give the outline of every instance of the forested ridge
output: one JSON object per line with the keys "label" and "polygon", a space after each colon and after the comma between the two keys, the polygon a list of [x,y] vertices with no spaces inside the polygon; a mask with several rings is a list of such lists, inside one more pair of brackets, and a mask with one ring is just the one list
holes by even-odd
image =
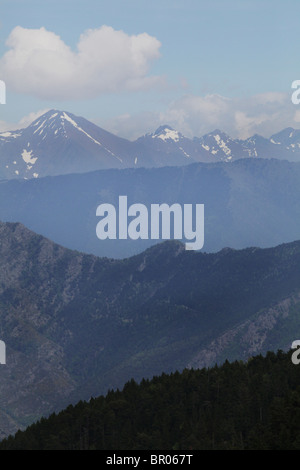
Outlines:
{"label": "forested ridge", "polygon": [[122,390],[109,390],[107,395],[91,399],[87,402],[80,401],[75,406],[71,405],[59,413],[40,420],[23,431],[0,442],[0,450],[94,450],[241,450],[300,450],[300,367],[291,362],[291,352],[278,351],[256,356],[246,362],[238,361],[230,363],[226,361],[223,365],[195,370],[190,369],[154,377],[150,380],[143,379],[139,384],[133,380],[127,382]]}

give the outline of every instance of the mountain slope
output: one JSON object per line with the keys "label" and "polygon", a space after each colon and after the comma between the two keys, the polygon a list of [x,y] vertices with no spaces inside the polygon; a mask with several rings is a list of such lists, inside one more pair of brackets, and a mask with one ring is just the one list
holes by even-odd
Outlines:
{"label": "mountain slope", "polygon": [[[212,342],[228,332],[246,323],[255,327],[259,315],[285,301],[287,306],[282,315],[273,315],[270,328],[255,332],[255,345],[232,338],[226,342],[226,348],[215,352],[221,362],[229,349],[231,358],[246,358],[254,353],[270,349],[287,348],[300,334],[299,303],[300,285],[300,241],[270,249],[223,250],[215,254],[187,252],[179,242],[167,242],[156,246],[137,256],[121,261],[99,258],[67,250],[29,231],[19,224],[4,224],[0,223],[0,335],[7,345],[7,365],[0,367],[1,413],[2,420],[1,436],[25,426],[41,415],[76,401],[104,393],[110,388],[120,387],[131,377],[138,379],[200,363],[200,351],[212,350]],[[208,364],[207,353],[203,354],[203,358]],[[215,364],[216,356],[212,356],[211,363]]]}

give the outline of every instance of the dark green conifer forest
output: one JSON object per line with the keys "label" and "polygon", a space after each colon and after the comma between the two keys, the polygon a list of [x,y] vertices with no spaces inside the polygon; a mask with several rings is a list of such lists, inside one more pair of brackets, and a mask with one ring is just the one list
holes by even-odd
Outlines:
{"label": "dark green conifer forest", "polygon": [[291,352],[286,353],[279,351],[250,358],[247,362],[237,361],[230,363],[226,361],[223,365],[196,370],[190,369],[154,377],[150,380],[142,380],[139,384],[132,380],[126,383],[122,391],[109,391],[106,395],[68,406],[65,410],[42,419],[25,430],[0,442],[0,450],[162,450],[300,450],[300,367],[291,362]]}

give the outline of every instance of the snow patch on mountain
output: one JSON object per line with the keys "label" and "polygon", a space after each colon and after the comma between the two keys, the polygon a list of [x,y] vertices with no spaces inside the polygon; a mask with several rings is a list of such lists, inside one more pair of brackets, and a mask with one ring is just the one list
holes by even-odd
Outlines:
{"label": "snow patch on mountain", "polygon": [[174,130],[169,128],[165,128],[161,134],[157,135],[153,135],[152,138],[158,138],[164,141],[169,140],[173,140],[174,142],[178,142],[180,138],[179,134],[178,132]]}
{"label": "snow patch on mountain", "polygon": [[8,131],[9,132],[6,132],[0,133],[0,138],[13,138],[15,139],[21,136],[21,133],[16,133]]}
{"label": "snow patch on mountain", "polygon": [[226,143],[221,138],[218,134],[214,136],[214,137],[218,145],[223,151],[227,156],[229,156],[231,155],[231,151],[229,147],[227,147]]}
{"label": "snow patch on mountain", "polygon": [[90,139],[95,143],[100,146],[102,146],[102,144],[91,136],[79,126],[78,125],[73,119],[64,112],[63,111],[63,115],[62,120],[64,120],[64,119],[70,123],[78,130],[83,133]]}
{"label": "snow patch on mountain", "polygon": [[190,158],[190,155],[186,152],[185,151],[182,147],[179,147],[179,148],[187,158]]}
{"label": "snow patch on mountain", "polygon": [[33,133],[34,134],[35,134],[41,129],[42,129],[46,121],[45,119]]}
{"label": "snow patch on mountain", "polygon": [[32,150],[28,152],[26,149],[24,149],[21,155],[25,163],[29,164],[34,165],[38,159],[38,157],[32,157],[33,150],[32,152]]}

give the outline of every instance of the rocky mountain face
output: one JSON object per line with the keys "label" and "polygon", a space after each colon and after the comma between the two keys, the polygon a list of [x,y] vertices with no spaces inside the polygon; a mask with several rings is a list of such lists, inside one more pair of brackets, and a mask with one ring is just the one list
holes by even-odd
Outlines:
{"label": "rocky mountain face", "polygon": [[51,110],[41,116],[26,128],[17,131],[0,133],[0,179],[22,179],[37,178],[45,176],[73,173],[82,173],[95,170],[113,168],[123,168],[177,166],[186,165],[195,162],[215,162],[224,161],[229,162],[243,158],[271,158],[286,159],[292,161],[300,161],[300,131],[290,128],[284,130],[274,135],[269,139],[256,135],[246,140],[234,139],[218,129],[204,136],[190,139],[173,129],[168,125],[160,126],[154,133],[145,135],[132,142],[114,135],[85,119],[65,111]]}
{"label": "rocky mountain face", "polygon": [[159,244],[136,256],[123,260],[100,258],[68,250],[30,231],[20,224],[0,223],[0,338],[7,344],[7,365],[0,365],[1,423],[1,437],[27,425],[38,417],[73,402],[101,394],[112,388],[120,387],[133,376],[137,380],[188,366],[209,365],[228,357],[242,359],[269,349],[288,348],[300,333],[300,283],[300,241],[268,249],[249,248],[241,251],[227,249],[210,254],[185,251],[183,245],[176,241]]}

